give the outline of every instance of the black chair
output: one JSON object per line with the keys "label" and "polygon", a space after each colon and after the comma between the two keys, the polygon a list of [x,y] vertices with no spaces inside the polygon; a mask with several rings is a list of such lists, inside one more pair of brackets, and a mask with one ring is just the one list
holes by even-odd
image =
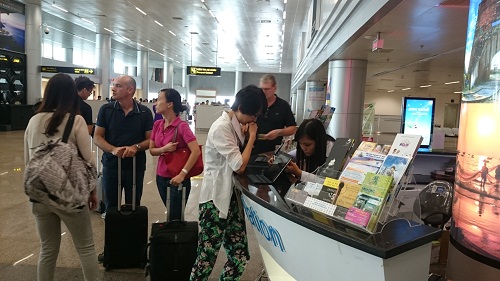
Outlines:
{"label": "black chair", "polygon": [[445,181],[437,180],[430,183],[420,192],[413,205],[413,212],[426,224],[438,228],[443,228],[450,218],[452,214],[451,210],[452,208],[452,198],[453,194],[452,183]]}

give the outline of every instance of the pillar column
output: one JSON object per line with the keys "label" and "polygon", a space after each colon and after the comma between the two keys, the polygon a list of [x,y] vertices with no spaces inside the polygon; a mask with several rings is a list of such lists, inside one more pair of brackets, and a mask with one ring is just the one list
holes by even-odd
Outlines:
{"label": "pillar column", "polygon": [[110,79],[112,62],[111,61],[111,36],[108,34],[104,34],[96,33],[96,67],[99,71],[98,74],[100,77],[101,85],[100,90],[100,94],[103,100],[110,97],[111,80]]}
{"label": "pillar column", "polygon": [[344,137],[353,138],[357,141],[361,141],[364,97],[366,80],[367,62],[362,60],[335,60],[329,62],[328,79],[330,94],[330,106],[335,108],[334,114],[327,130],[328,134],[335,138]]}
{"label": "pillar column", "polygon": [[73,48],[65,48],[65,61],[71,64],[73,64]]}
{"label": "pillar column", "polygon": [[42,64],[42,50],[41,43],[42,21],[41,0],[35,0],[25,5],[26,21],[25,46],[27,56],[26,56],[27,100],[27,104],[34,104],[39,101],[42,96],[42,85],[41,81],[42,77],[38,67]]}
{"label": "pillar column", "polygon": [[149,58],[149,52],[147,51],[138,51],[137,54],[137,60],[138,72],[137,76],[141,79],[141,83],[142,95],[138,96],[137,97],[137,98],[148,99],[149,87],[149,64],[148,66]]}
{"label": "pillar column", "polygon": [[243,76],[241,71],[235,71],[235,90],[233,94],[234,95],[243,87],[242,82],[243,84],[242,77],[243,79],[242,75]]}
{"label": "pillar column", "polygon": [[293,114],[294,112],[295,117],[297,116],[297,112],[296,108],[297,104],[297,91],[296,91],[292,93],[291,98],[291,107]]}
{"label": "pillar column", "polygon": [[[498,144],[500,137],[500,95],[498,91],[500,83],[497,77],[496,66],[500,49],[498,42],[500,32],[496,26],[500,14],[498,1],[485,0],[483,1],[471,1],[470,6],[468,29],[465,56],[464,82],[460,117],[455,178],[453,190],[452,217],[446,274],[447,279],[455,281],[477,280],[486,281],[500,280],[500,255],[498,243],[500,239],[499,215],[500,199],[500,148]],[[479,92],[478,96],[473,94]]]}
{"label": "pillar column", "polygon": [[303,118],[304,114],[305,94],[305,89],[298,89],[297,92],[297,96],[296,115],[296,122],[299,126],[302,121],[303,121],[304,117]]}
{"label": "pillar column", "polygon": [[164,61],[163,68],[163,83],[166,83],[168,88],[173,88],[173,80],[174,76],[173,63],[171,62]]}

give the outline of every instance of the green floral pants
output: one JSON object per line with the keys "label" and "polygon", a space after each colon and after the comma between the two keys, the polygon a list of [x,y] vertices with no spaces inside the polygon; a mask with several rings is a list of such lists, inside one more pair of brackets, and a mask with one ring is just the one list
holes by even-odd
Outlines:
{"label": "green floral pants", "polygon": [[224,246],[227,256],[227,260],[219,279],[221,281],[239,280],[250,258],[244,217],[239,214],[237,202],[234,195],[232,196],[227,219],[223,219],[219,218],[219,211],[212,201],[206,202],[199,205],[199,222],[201,229],[199,235],[198,248],[197,252],[198,256],[194,265],[190,278],[191,281],[208,280],[211,273],[221,246]]}

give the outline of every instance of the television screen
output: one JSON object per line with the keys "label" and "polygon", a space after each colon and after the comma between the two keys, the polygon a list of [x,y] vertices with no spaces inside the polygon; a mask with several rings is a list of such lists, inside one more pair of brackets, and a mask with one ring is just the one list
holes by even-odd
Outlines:
{"label": "television screen", "polygon": [[403,97],[402,108],[402,119],[401,132],[405,134],[421,135],[423,138],[421,146],[425,148],[430,146],[432,133],[433,133],[435,102],[434,98],[407,97]]}

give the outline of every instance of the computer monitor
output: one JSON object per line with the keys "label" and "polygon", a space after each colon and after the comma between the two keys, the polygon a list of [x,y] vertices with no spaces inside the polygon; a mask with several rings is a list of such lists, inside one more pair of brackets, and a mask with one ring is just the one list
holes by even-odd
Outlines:
{"label": "computer monitor", "polygon": [[402,106],[402,112],[401,133],[406,134],[421,135],[423,139],[420,147],[425,148],[430,147],[433,132],[435,107],[435,98],[409,97],[403,97]]}

